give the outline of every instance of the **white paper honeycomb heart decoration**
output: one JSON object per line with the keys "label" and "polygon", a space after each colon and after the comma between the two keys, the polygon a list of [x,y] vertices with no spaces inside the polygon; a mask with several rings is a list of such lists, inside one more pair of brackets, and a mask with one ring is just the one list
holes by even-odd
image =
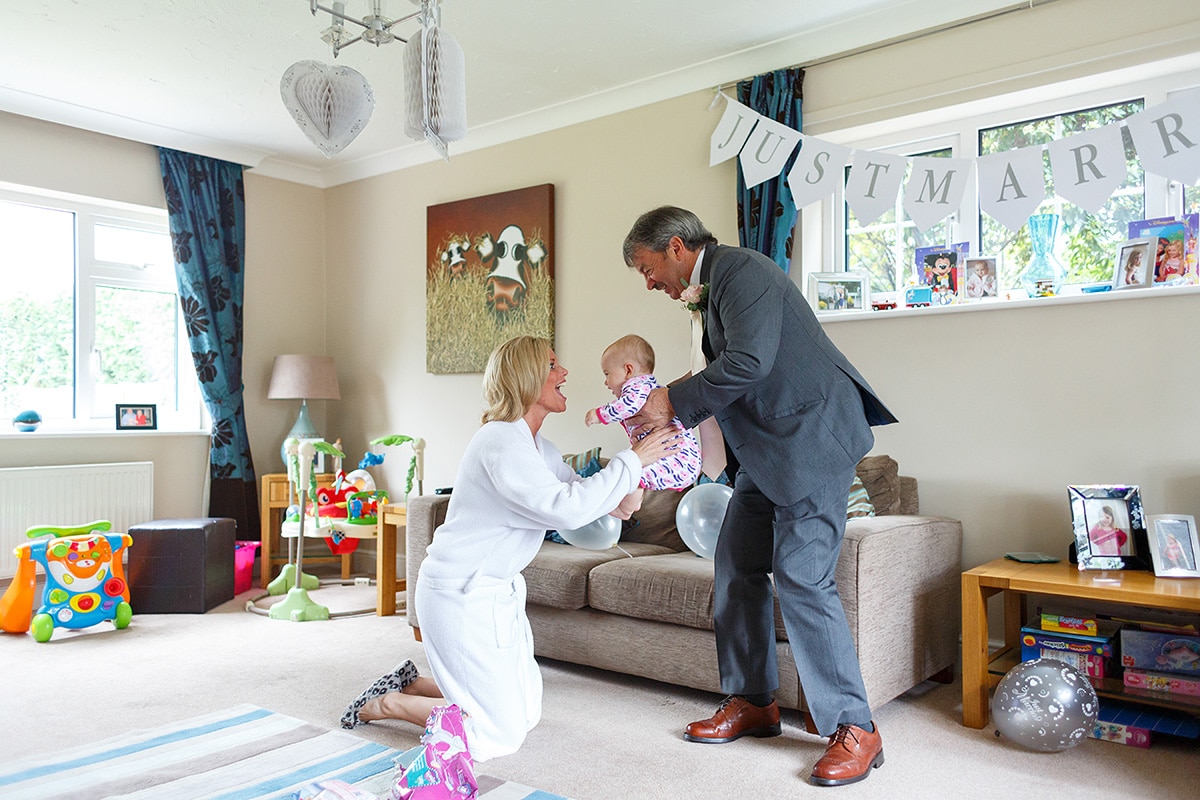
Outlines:
{"label": "white paper honeycomb heart decoration", "polygon": [[284,73],[280,86],[283,103],[307,137],[328,157],[334,156],[355,139],[369,121],[374,105],[373,91],[363,75],[348,67],[327,65],[314,61],[301,61],[294,64]]}

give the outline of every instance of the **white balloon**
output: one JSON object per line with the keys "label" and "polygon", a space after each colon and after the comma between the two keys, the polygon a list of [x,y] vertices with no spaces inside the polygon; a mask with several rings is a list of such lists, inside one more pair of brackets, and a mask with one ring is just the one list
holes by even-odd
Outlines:
{"label": "white balloon", "polygon": [[605,515],[575,530],[559,530],[559,535],[570,544],[581,548],[593,550],[603,550],[613,547],[618,542],[621,532],[621,520],[609,515]]}
{"label": "white balloon", "polygon": [[692,488],[685,493],[676,510],[676,525],[682,539],[693,552],[702,557],[712,559],[727,507],[733,492],[729,486],[715,483],[705,483]]}

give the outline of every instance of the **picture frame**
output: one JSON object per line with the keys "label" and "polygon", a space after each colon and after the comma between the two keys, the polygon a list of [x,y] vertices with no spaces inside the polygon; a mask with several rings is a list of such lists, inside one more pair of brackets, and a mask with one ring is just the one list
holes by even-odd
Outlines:
{"label": "picture frame", "polygon": [[966,281],[965,286],[965,297],[968,301],[998,299],[999,295],[998,282],[998,256],[990,255],[980,255],[967,258],[965,266]]}
{"label": "picture frame", "polygon": [[917,247],[914,252],[914,266],[919,284],[930,287],[933,305],[949,305],[965,295],[966,270],[965,265],[970,249],[970,242],[958,242],[954,244]]}
{"label": "picture frame", "polygon": [[1112,284],[1113,290],[1144,288],[1153,285],[1156,238],[1143,237],[1126,240],[1117,246],[1113,267]]}
{"label": "picture frame", "polygon": [[1148,516],[1148,526],[1154,572],[1157,577],[1186,578],[1200,578],[1200,536],[1198,536],[1195,518],[1189,515],[1159,514]]}
{"label": "picture frame", "polygon": [[157,413],[155,404],[115,404],[115,421],[117,430],[157,430]]}
{"label": "picture frame", "polygon": [[1140,489],[1137,485],[1071,485],[1068,490],[1078,565],[1079,570],[1118,570],[1125,569],[1152,570],[1150,547],[1144,521]]}
{"label": "picture frame", "polygon": [[870,281],[868,273],[856,271],[845,272],[819,272],[809,274],[808,299],[814,310],[818,314],[842,311],[869,311],[871,307],[870,302]]}
{"label": "picture frame", "polygon": [[426,210],[426,371],[432,374],[482,373],[495,346],[517,335],[529,335],[555,341],[555,279],[556,269],[554,184],[542,184],[428,206]]}

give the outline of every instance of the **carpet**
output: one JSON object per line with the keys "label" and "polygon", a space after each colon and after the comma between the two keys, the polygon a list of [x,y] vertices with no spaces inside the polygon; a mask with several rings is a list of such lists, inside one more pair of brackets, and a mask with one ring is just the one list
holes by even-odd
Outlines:
{"label": "carpet", "polygon": [[[88,745],[67,747],[53,754],[27,758],[0,767],[0,796],[8,800],[101,800],[108,797],[129,800],[290,800],[296,791],[311,781],[338,779],[387,798],[394,774],[394,759],[402,753],[343,731],[335,731],[247,704],[149,729],[138,730]],[[478,776],[480,797],[489,800],[567,800],[559,796],[486,776]]]}

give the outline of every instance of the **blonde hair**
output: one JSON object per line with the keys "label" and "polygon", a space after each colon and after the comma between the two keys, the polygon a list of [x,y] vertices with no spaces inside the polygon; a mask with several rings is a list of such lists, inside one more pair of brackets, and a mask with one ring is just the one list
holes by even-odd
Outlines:
{"label": "blonde hair", "polygon": [[655,353],[650,343],[640,336],[632,334],[622,337],[608,346],[602,354],[602,358],[611,354],[616,354],[624,361],[631,361],[644,369],[645,373],[653,373],[655,365]]}
{"label": "blonde hair", "polygon": [[523,417],[537,399],[548,375],[551,349],[551,344],[547,339],[530,336],[519,336],[502,343],[491,354],[485,369],[483,383],[485,406],[480,423],[492,421],[513,422]]}

